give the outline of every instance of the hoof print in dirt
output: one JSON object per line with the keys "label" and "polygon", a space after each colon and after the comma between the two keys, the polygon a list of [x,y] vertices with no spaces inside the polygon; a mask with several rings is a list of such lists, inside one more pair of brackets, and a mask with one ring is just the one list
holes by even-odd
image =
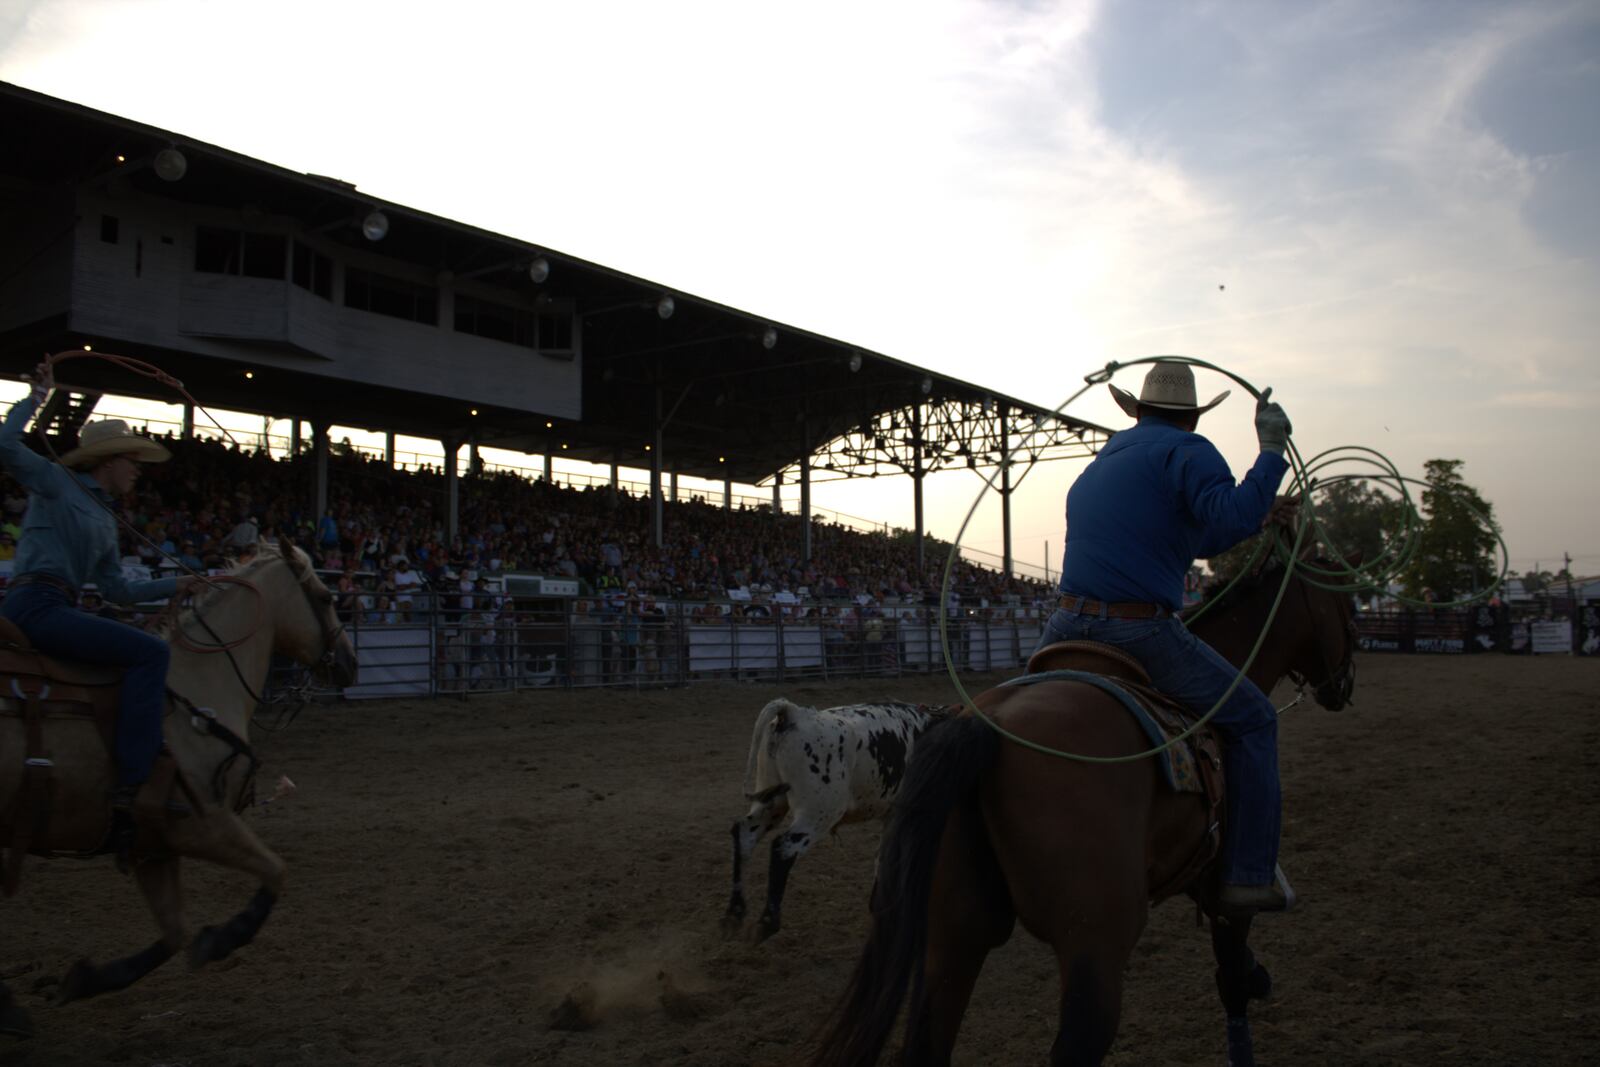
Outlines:
{"label": "hoof print in dirt", "polygon": [[573,989],[550,1014],[549,1030],[580,1031],[591,1029],[598,1021],[596,1010],[596,995],[593,987],[586,983],[582,983]]}

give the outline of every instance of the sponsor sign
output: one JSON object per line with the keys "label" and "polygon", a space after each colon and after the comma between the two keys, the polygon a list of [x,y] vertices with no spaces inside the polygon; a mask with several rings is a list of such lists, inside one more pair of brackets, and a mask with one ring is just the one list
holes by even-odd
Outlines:
{"label": "sponsor sign", "polygon": [[1572,650],[1572,630],[1571,619],[1535,621],[1530,623],[1530,634],[1532,650],[1535,654],[1570,654]]}
{"label": "sponsor sign", "polygon": [[1367,637],[1360,637],[1360,647],[1363,651],[1398,652],[1402,650],[1401,641],[1396,638]]}
{"label": "sponsor sign", "polygon": [[1429,636],[1417,636],[1413,641],[1413,651],[1420,653],[1434,653],[1459,654],[1465,652],[1465,642],[1460,638],[1452,638]]}

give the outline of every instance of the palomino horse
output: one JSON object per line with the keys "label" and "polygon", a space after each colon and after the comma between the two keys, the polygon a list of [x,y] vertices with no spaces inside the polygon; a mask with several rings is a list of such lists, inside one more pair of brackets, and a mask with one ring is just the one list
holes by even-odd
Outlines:
{"label": "palomino horse", "polygon": [[[141,826],[130,857],[135,878],[160,927],[161,939],[140,952],[101,966],[81,958],[61,980],[58,1003],[121,989],[143,977],[188,943],[192,966],[222,959],[254,938],[283,888],[285,865],[238,816],[251,797],[256,760],[246,734],[274,653],[289,657],[337,685],[351,685],[356,675],[355,649],[335,614],[332,595],[315,574],[305,553],[294,547],[281,554],[265,545],[262,554],[226,578],[170,624],[169,702],[163,732],[179,772],[160,825]],[[106,742],[93,719],[67,704],[64,694],[100,692],[97,703],[114,702],[115,673],[91,666],[53,662],[13,648],[6,661],[37,663],[25,684],[12,686],[17,699],[0,701],[0,797],[11,798],[0,815],[0,843],[13,842],[18,823],[28,823],[27,850],[87,854],[106,838],[112,766]],[[192,857],[251,873],[260,884],[248,907],[220,926],[207,926],[189,943],[179,880],[180,859]],[[27,1035],[32,1023],[0,985],[0,1031]],[[48,795],[29,799],[28,772],[48,767]],[[31,699],[43,707],[31,729],[23,710]],[[33,756],[42,747],[49,759]]]}
{"label": "palomino horse", "polygon": [[[1161,781],[1154,759],[1098,764],[1060,758],[1009,742],[970,713],[934,726],[921,739],[881,846],[868,941],[812,1063],[821,1067],[875,1064],[910,987],[903,1065],[948,1065],[964,1011],[987,953],[1008,939],[1016,920],[1055,950],[1060,974],[1059,1027],[1050,1058],[1054,1066],[1101,1064],[1118,1027],[1124,967],[1145,925],[1153,892],[1181,877],[1209,833],[1208,805],[1201,794],[1171,792]],[[1335,711],[1348,702],[1353,686],[1353,605],[1350,597],[1314,587],[1295,574],[1248,676],[1267,693],[1287,673],[1315,680],[1317,701]],[[1151,744],[1115,698],[1080,681],[1056,680],[989,689],[973,703],[1011,733],[1057,750],[1102,757],[1139,753]],[[1253,1064],[1246,1002],[1269,994],[1270,978],[1248,949],[1249,916],[1219,914],[1211,903],[1212,876],[1192,879],[1187,888],[1210,914],[1218,984],[1228,1019],[1228,1048],[1232,1067]],[[1274,568],[1215,601],[1195,624],[1195,632],[1235,664],[1243,663],[1269,615],[1284,573]]]}

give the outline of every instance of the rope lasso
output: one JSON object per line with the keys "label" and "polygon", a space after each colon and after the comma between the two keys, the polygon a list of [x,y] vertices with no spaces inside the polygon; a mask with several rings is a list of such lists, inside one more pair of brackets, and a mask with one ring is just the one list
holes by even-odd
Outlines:
{"label": "rope lasso", "polygon": [[[1262,628],[1239,671],[1217,702],[1186,730],[1162,744],[1134,754],[1107,757],[1069,752],[1034,742],[1005,729],[978,707],[958,676],[949,644],[947,611],[939,611],[939,637],[946,670],[966,709],[1001,735],[1016,744],[1049,755],[1087,763],[1123,763],[1157,756],[1183,741],[1205,726],[1236,691],[1260,652],[1290,584],[1298,573],[1302,581],[1328,591],[1352,594],[1372,587],[1383,588],[1414,559],[1421,533],[1421,519],[1406,489],[1407,485],[1436,485],[1402,476],[1386,456],[1363,446],[1344,446],[1317,454],[1309,464],[1303,461],[1291,435],[1284,451],[1293,475],[1289,495],[1301,498],[1293,543],[1289,544],[1275,525],[1260,540],[1247,563],[1208,603],[1218,603],[1244,576],[1258,570],[1264,552],[1273,552],[1282,564],[1283,577]],[[1339,453],[1348,453],[1383,472],[1373,479],[1399,493],[1404,505],[1404,535],[1386,544],[1379,558],[1351,563],[1332,542],[1315,511],[1313,488],[1360,477],[1346,474],[1319,482],[1313,475],[1334,462]],[[1053,410],[1056,417],[1094,386],[1109,383],[1117,371],[1142,364],[1180,363],[1221,373],[1259,400],[1262,393],[1242,377],[1206,361],[1179,355],[1158,355],[1121,363],[1114,361],[1085,376],[1085,384]],[[1005,451],[1000,464],[975,497],[954,538],[942,573],[940,605],[948,603],[953,571],[963,537],[983,499],[1016,453],[1026,451],[1043,428],[1041,421],[1013,448]],[[1494,532],[1503,559],[1500,574],[1488,588],[1464,599],[1435,603],[1397,597],[1401,602],[1439,608],[1462,606],[1489,597],[1502,584],[1509,571],[1509,553],[1499,528],[1468,501],[1461,502],[1477,520]],[[1301,548],[1309,531],[1334,556],[1328,567],[1301,558]],[[1204,607],[1187,623],[1204,613]]]}

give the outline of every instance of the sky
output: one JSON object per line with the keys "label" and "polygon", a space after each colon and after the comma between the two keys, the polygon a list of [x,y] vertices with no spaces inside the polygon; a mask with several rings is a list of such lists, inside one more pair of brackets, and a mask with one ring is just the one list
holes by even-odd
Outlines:
{"label": "sky", "polygon": [[[0,0],[0,79],[295,169],[340,177],[375,196],[517,237],[1054,408],[1106,362],[1182,353],[1226,368],[1283,402],[1303,456],[1352,445],[1378,450],[1413,478],[1431,458],[1455,458],[1501,522],[1513,567],[1600,573],[1600,483],[1581,457],[1595,454],[1600,384],[1600,6],[1592,2],[1349,0],[1321,3],[1042,0],[875,2],[612,2],[344,0]],[[1063,495],[1082,462],[1040,464],[1013,496],[1013,546],[1018,559],[1059,566]],[[881,481],[817,486],[814,503],[855,516],[910,526],[913,495]],[[1239,391],[1200,423],[1241,475],[1256,453],[1250,399]],[[981,477],[961,471],[928,480],[928,529],[951,539],[984,487]],[[963,543],[1000,553],[999,501],[982,500]],[[1129,422],[1098,387],[1067,412],[1116,429]],[[1203,399],[1231,384],[1202,373]],[[1116,379],[1137,392],[1142,367]]]}

